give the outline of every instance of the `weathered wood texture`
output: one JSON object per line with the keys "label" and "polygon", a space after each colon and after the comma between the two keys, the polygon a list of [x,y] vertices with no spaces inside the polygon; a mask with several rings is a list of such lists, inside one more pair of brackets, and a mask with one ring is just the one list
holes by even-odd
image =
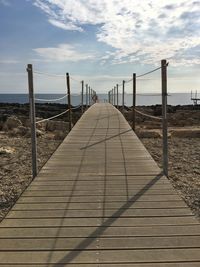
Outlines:
{"label": "weathered wood texture", "polygon": [[121,113],[110,104],[94,104],[81,118],[64,141],[17,202],[0,225],[0,266],[34,266],[38,267],[57,266],[81,267],[92,266],[110,267],[114,266],[121,267],[189,267],[195,267],[200,266],[200,225],[186,205],[160,170],[157,165],[133,132]]}

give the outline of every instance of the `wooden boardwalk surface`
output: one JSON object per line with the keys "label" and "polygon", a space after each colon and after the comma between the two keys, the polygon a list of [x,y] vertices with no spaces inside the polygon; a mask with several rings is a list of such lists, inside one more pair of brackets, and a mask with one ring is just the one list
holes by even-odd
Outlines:
{"label": "wooden boardwalk surface", "polygon": [[162,175],[161,171],[131,129],[121,114],[111,104],[94,104],[81,118],[61,145],[17,202],[0,225],[0,266],[34,266],[38,267],[57,266],[81,267],[92,266],[109,267],[113,266],[122,267],[195,267],[200,266],[200,225],[186,205],[174,190],[168,180]]}

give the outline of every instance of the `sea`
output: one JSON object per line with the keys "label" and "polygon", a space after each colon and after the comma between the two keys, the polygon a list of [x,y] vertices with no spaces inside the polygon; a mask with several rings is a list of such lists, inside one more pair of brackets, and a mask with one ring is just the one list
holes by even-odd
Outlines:
{"label": "sea", "polygon": [[[193,101],[191,99],[191,94],[189,93],[169,93],[167,99],[168,104],[173,106],[178,105],[193,105]],[[161,95],[151,93],[153,94],[140,94],[136,95],[136,105],[139,106],[147,106],[161,104],[162,100]],[[0,103],[13,103],[24,104],[29,102],[29,99],[28,94],[0,94]],[[34,101],[37,103],[58,103],[63,104],[67,103],[67,99],[65,98],[62,99],[58,101],[54,101],[54,99],[58,99],[64,96],[65,95],[59,94],[37,94],[36,96],[35,94],[35,99],[41,99],[40,101],[36,100]],[[82,95],[78,94],[71,97],[71,103],[73,106],[77,106],[81,104],[81,96]],[[128,94],[126,93],[124,98],[125,100],[125,105],[128,106],[132,106],[132,94]],[[107,102],[108,100],[108,95],[106,94],[100,94],[102,93],[98,94],[98,98],[100,102]],[[122,103],[122,97],[123,96],[119,95],[119,105],[123,104]],[[84,105],[86,102],[85,96],[84,95]]]}

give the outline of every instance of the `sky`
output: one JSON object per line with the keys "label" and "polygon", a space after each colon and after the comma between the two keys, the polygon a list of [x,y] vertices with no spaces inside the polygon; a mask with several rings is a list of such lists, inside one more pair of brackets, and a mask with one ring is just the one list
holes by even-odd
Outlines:
{"label": "sky", "polygon": [[[0,0],[0,93],[27,93],[27,75],[26,68],[27,64],[32,64],[34,72],[41,72],[45,74],[34,73],[34,88],[36,93],[65,93],[66,89],[65,80],[65,73],[70,72],[72,91],[76,93],[81,90],[81,80],[88,84],[98,93],[107,92],[117,84],[121,84],[122,80],[129,81],[132,77],[132,73],[139,75],[159,67],[163,58],[169,62],[168,69],[168,92],[188,92],[198,90],[200,93],[200,0],[194,0],[73,0]],[[161,86],[160,70],[137,79],[137,92],[142,93],[160,92]],[[125,89],[127,93],[132,91],[132,82],[125,83]],[[46,74],[56,74],[56,76],[44,75]]]}

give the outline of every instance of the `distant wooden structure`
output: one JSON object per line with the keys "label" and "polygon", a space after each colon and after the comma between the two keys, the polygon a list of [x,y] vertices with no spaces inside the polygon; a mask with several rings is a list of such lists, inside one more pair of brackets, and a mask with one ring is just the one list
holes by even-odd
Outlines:
{"label": "distant wooden structure", "polygon": [[191,91],[191,100],[192,100],[194,105],[198,105],[198,101],[200,101],[200,98],[198,98],[198,94],[196,89],[196,91],[193,95],[193,91]]}

